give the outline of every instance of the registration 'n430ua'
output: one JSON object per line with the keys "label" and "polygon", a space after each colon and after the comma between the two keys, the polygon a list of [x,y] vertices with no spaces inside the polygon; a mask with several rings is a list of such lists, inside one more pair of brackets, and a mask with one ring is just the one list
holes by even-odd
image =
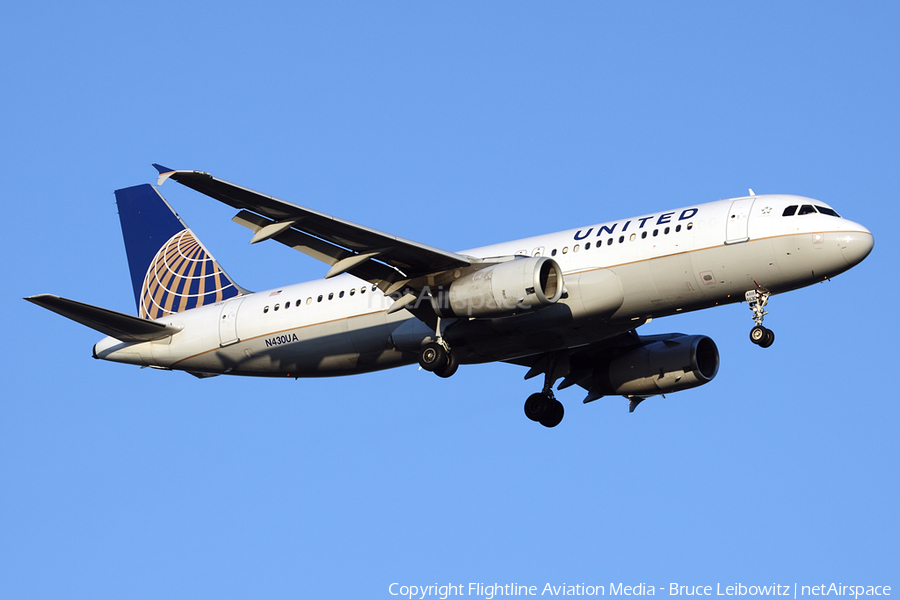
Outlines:
{"label": "registration 'n430ua'", "polygon": [[295,333],[285,335],[281,335],[271,338],[265,340],[266,346],[269,347],[281,345],[299,341],[299,339]]}

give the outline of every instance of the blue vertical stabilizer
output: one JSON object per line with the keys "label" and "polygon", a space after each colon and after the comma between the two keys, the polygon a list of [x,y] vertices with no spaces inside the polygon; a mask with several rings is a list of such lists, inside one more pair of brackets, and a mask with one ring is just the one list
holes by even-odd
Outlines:
{"label": "blue vertical stabilizer", "polygon": [[115,192],[138,313],[143,318],[156,319],[177,312],[217,302],[240,294],[244,291],[228,276],[154,187],[148,184],[120,189]]}

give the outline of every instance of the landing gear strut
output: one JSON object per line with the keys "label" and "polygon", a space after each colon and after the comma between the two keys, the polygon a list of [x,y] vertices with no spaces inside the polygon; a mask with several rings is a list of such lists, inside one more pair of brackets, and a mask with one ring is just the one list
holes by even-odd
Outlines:
{"label": "landing gear strut", "polygon": [[753,314],[753,318],[755,325],[750,332],[750,338],[751,342],[763,348],[767,348],[773,344],[775,339],[775,334],[770,329],[763,327],[763,321],[764,317],[768,312],[765,307],[771,294],[767,291],[760,289],[756,289],[745,292],[745,298]]}
{"label": "landing gear strut", "polygon": [[554,357],[546,371],[543,390],[528,397],[524,406],[525,415],[531,420],[540,423],[544,426],[550,428],[554,427],[560,423],[564,415],[564,407],[555,397],[552,390],[552,386],[558,378],[555,374],[557,370],[558,360]]}

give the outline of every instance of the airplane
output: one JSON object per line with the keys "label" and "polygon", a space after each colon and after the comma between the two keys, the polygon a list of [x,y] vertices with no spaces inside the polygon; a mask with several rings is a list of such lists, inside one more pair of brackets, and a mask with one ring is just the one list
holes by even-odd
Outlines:
{"label": "airplane", "polygon": [[[705,385],[717,375],[720,357],[714,340],[704,335],[669,334],[640,336],[636,330],[650,319],[744,301],[752,311],[751,342],[763,348],[773,345],[774,333],[763,325],[770,297],[829,279],[860,263],[873,249],[874,237],[864,226],[844,218],[825,202],[797,195],[755,195],[714,201],[457,252],[427,246],[266,195],[198,171],[174,170],[154,164],[159,173],[156,187],[144,184],[115,191],[138,314],[134,316],[47,294],[29,296],[27,300],[108,335],[93,346],[93,358],[160,369],[184,371],[201,378],[223,374],[291,378],[349,375],[414,364],[445,379],[465,365],[498,361],[527,367],[526,379],[543,375],[543,388],[527,398],[523,409],[528,418],[550,429],[561,422],[565,410],[553,391],[576,385],[586,390],[585,404],[609,395],[627,398],[630,412],[646,398]],[[252,231],[251,245],[272,239],[329,265],[325,278],[252,293],[237,284],[223,269],[157,190],[168,178],[239,210],[233,220]]]}

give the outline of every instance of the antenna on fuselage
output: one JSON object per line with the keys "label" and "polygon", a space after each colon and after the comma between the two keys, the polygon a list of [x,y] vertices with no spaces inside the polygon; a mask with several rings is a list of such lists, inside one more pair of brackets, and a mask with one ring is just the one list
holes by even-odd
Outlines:
{"label": "antenna on fuselage", "polygon": [[750,196],[754,196],[756,195],[752,189],[753,188],[749,188],[749,194]]}

